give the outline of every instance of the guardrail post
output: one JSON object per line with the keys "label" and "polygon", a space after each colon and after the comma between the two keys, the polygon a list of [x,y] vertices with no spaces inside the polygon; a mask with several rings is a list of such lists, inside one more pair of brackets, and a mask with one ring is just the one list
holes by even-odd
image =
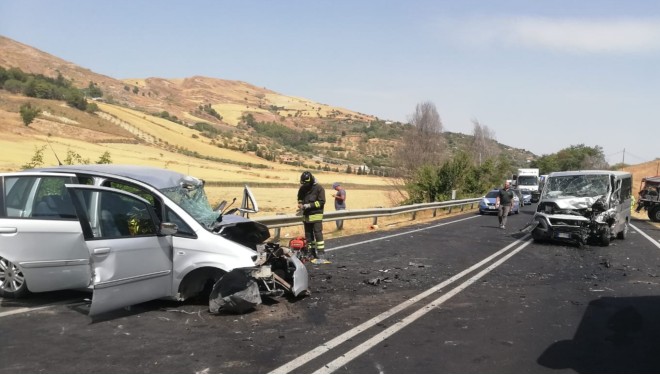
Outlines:
{"label": "guardrail post", "polygon": [[376,216],[373,218],[372,225],[377,225],[378,221],[378,217]]}
{"label": "guardrail post", "polygon": [[461,204],[461,212],[463,212],[465,208],[465,205],[463,204]]}
{"label": "guardrail post", "polygon": [[416,218],[417,211],[414,211],[412,214],[412,220],[414,221]]}
{"label": "guardrail post", "polygon": [[437,213],[437,209],[434,209],[432,215],[432,217],[436,217]]}
{"label": "guardrail post", "polygon": [[450,206],[448,212],[448,214],[451,214],[452,212],[453,206]]}
{"label": "guardrail post", "polygon": [[273,242],[279,242],[281,234],[281,228],[277,227],[279,228],[275,228],[275,232],[273,238]]}

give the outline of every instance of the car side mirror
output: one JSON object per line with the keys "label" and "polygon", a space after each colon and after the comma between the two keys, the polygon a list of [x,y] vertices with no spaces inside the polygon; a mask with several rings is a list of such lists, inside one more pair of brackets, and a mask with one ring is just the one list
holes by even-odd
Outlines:
{"label": "car side mirror", "polygon": [[165,236],[172,235],[176,234],[178,230],[177,224],[169,222],[165,222],[160,224],[159,235]]}

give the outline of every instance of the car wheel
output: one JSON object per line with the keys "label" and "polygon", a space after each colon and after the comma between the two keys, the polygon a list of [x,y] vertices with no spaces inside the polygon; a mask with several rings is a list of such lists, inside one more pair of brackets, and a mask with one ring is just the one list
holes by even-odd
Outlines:
{"label": "car wheel", "polygon": [[19,298],[25,296],[28,292],[24,276],[18,266],[7,260],[1,257],[0,258],[0,296],[6,298]]}
{"label": "car wheel", "polygon": [[660,205],[656,205],[649,209],[648,212],[648,216],[650,220],[656,222],[660,222]]}
{"label": "car wheel", "polygon": [[629,231],[628,220],[625,220],[623,229],[617,234],[617,238],[621,240],[625,240]]}

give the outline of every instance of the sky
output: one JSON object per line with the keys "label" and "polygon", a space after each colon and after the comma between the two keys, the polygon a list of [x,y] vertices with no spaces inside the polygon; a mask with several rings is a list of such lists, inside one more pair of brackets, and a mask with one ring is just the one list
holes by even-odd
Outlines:
{"label": "sky", "polygon": [[0,0],[0,34],[101,74],[118,79],[155,77],[183,78],[197,75],[245,82],[291,96],[301,97],[394,121],[408,122],[419,103],[430,102],[436,106],[446,131],[472,134],[475,120],[491,129],[498,142],[539,155],[551,154],[576,144],[602,148],[608,163],[638,164],[660,156],[660,49],[660,1],[529,0],[318,0],[314,1],[198,0]]}

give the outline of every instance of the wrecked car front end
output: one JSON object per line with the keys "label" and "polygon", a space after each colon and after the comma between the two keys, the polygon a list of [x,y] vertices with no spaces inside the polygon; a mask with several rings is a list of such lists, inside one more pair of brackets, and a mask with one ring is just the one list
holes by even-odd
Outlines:
{"label": "wrecked car front end", "polygon": [[[214,242],[218,252],[223,252],[222,246],[238,247],[250,253],[251,265],[223,270],[227,272],[206,275],[200,279],[212,280],[212,290],[209,296],[209,310],[214,313],[222,311],[240,313],[248,311],[261,303],[261,296],[280,296],[286,294],[296,297],[305,294],[308,290],[308,274],[305,266],[290,250],[275,243],[266,242],[270,235],[269,229],[264,225],[242,215],[258,212],[256,201],[247,187],[245,187],[243,199],[240,207],[223,212],[226,201],[216,210],[212,209],[203,190],[204,181],[195,179],[189,179],[176,187],[162,191],[198,222],[209,233],[215,238]],[[185,287],[199,291],[206,288],[200,280],[192,287]]]}
{"label": "wrecked car front end", "polygon": [[538,241],[549,240],[573,243],[581,246],[591,242],[598,242],[605,246],[609,245],[611,239],[616,233],[621,239],[626,235],[630,209],[625,207],[629,193],[630,175],[615,172],[603,171],[578,171],[552,173],[547,179],[535,214],[531,222],[522,230],[531,232],[534,239]]}

